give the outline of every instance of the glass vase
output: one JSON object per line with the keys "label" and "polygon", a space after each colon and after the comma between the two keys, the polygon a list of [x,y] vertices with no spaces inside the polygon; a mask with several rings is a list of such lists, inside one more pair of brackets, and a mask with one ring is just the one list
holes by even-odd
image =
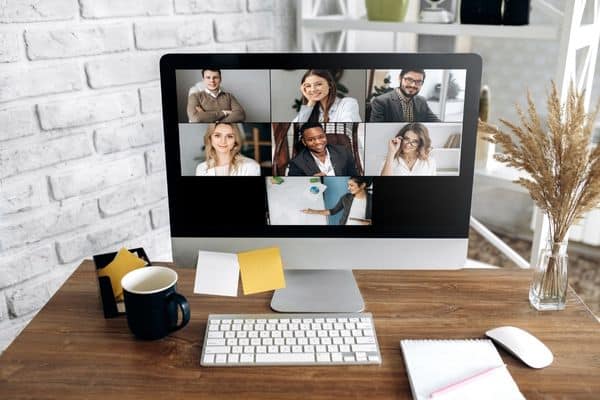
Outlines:
{"label": "glass vase", "polygon": [[549,241],[541,253],[537,263],[534,267],[534,273],[530,288],[529,299],[532,306],[541,311],[552,310],[561,310],[565,308],[568,283],[567,267],[568,269],[567,240],[560,242]]}

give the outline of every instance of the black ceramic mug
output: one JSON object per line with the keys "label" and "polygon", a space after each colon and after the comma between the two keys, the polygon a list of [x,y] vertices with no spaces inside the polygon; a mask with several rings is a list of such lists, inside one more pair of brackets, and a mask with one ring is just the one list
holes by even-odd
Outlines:
{"label": "black ceramic mug", "polygon": [[[176,272],[170,268],[158,266],[149,266],[131,271],[124,276],[121,282],[123,289],[125,306],[128,325],[133,334],[140,339],[150,340],[164,337],[170,333],[183,327],[190,321],[190,308],[186,298],[176,292],[176,285],[178,277]],[[180,308],[182,317],[179,323],[179,310]]]}

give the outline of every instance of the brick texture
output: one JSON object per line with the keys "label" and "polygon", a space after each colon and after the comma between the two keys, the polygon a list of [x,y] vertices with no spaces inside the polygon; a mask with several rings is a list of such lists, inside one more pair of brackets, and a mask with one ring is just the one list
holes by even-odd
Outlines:
{"label": "brick texture", "polygon": [[0,63],[4,63],[18,61],[21,57],[20,55],[21,51],[21,45],[20,38],[18,32],[14,31],[10,32],[4,32],[0,31]]}
{"label": "brick texture", "polygon": [[161,94],[160,87],[156,86],[151,87],[140,88],[139,92],[141,105],[141,109],[142,113],[156,113],[162,111]]}
{"label": "brick texture", "polygon": [[161,141],[163,130],[162,123],[160,118],[153,118],[141,122],[137,122],[115,127],[109,127],[96,130],[94,136],[94,141],[96,150],[101,153],[106,154],[156,143]]}
{"label": "brick texture", "polygon": [[25,39],[27,47],[27,54],[31,60],[74,57],[84,55],[92,55],[129,50],[130,46],[131,38],[130,27],[126,24],[114,24],[110,25],[91,27],[79,27],[68,29],[60,29],[44,30],[38,29],[25,32]]}
{"label": "brick texture", "polygon": [[151,215],[151,221],[153,229],[157,229],[162,227],[169,226],[169,210],[168,205],[165,201],[165,203],[151,209],[150,213]]}
{"label": "brick texture", "polygon": [[231,42],[243,40],[250,40],[268,38],[272,36],[272,14],[268,13],[259,13],[255,14],[238,14],[226,19],[215,19],[216,40],[220,42]]}
{"label": "brick texture", "polygon": [[269,11],[273,10],[274,6],[274,4],[273,0],[248,0],[248,11],[252,12],[263,11]]}
{"label": "brick texture", "polygon": [[0,178],[4,178],[10,176],[18,174],[22,172],[32,170],[51,165],[64,161],[86,157],[92,153],[91,144],[86,134],[78,134],[27,146],[15,146],[11,148],[0,150],[0,163],[3,167],[0,171]]}
{"label": "brick texture", "polygon": [[36,128],[36,124],[35,115],[33,107],[19,107],[17,108],[8,108],[0,109],[0,135],[0,141],[28,136],[33,134]]}
{"label": "brick texture", "polygon": [[146,151],[145,155],[146,161],[146,167],[148,174],[153,174],[157,172],[164,171],[165,167],[164,146],[161,145],[150,150]]}
{"label": "brick texture", "polygon": [[138,237],[147,232],[149,228],[147,219],[145,215],[141,215],[133,218],[106,221],[100,224],[96,224],[92,230],[80,235],[74,238],[58,241],[57,249],[60,260],[64,263],[78,260],[90,254],[97,254],[104,249],[111,245],[116,245],[130,239]]}
{"label": "brick texture", "polygon": [[166,22],[161,24],[157,24],[153,22],[143,22],[135,25],[135,35],[136,47],[139,49],[158,49],[175,48],[199,45],[209,43],[212,39],[212,17],[204,17],[202,18],[196,18],[179,21]]}
{"label": "brick texture", "polygon": [[40,248],[29,250],[7,259],[0,258],[0,287],[6,287],[26,280],[50,270],[56,263],[56,253],[52,245],[46,245]]}
{"label": "brick texture", "polygon": [[18,288],[14,290],[9,290],[7,296],[7,300],[9,312],[13,317],[19,317],[31,313],[40,309],[50,298],[63,280],[54,276],[51,280],[47,281],[36,282],[33,284]]}
{"label": "brick texture", "polygon": [[104,163],[90,163],[84,168],[78,168],[71,171],[50,176],[50,183],[53,199],[60,200],[97,191],[126,182],[133,179],[139,178],[144,175],[144,161],[142,155]]}
{"label": "brick texture", "polygon": [[0,235],[0,252],[7,249],[21,247],[78,228],[90,225],[97,221],[99,216],[96,201],[88,201],[81,203],[60,207],[56,207],[51,210],[41,210],[34,213],[27,214],[27,218],[19,222],[3,223],[0,226],[1,237]]}
{"label": "brick texture", "polygon": [[89,84],[93,88],[101,88],[118,85],[152,81],[159,78],[159,55],[151,54],[119,56],[113,56],[109,58],[104,58],[92,61],[86,64],[85,68]]}
{"label": "brick texture", "polygon": [[26,177],[28,178],[14,180],[3,184],[0,193],[0,215],[6,215],[25,211],[37,208],[48,203],[49,199],[48,196],[47,183],[45,177],[36,177],[38,178]]}
{"label": "brick texture", "polygon": [[193,13],[207,13],[211,12],[220,13],[224,13],[239,12],[243,10],[245,0],[175,0],[175,12],[185,14]]}
{"label": "brick texture", "polygon": [[125,188],[118,188],[112,192],[102,196],[99,199],[99,208],[100,212],[103,217],[112,216],[123,212],[155,203],[167,197],[166,186],[166,177],[162,174],[150,175],[147,179],[129,185]]}
{"label": "brick texture", "polygon": [[[231,53],[268,50],[274,41],[292,31],[290,22],[276,25],[270,19],[284,7],[292,8],[292,1],[253,0],[0,0],[0,353],[43,305],[81,259],[99,252],[113,251],[122,246],[143,246],[152,260],[171,260],[171,251],[164,153],[159,57],[166,52]],[[288,31],[281,34],[274,33],[274,28],[287,27]]]}
{"label": "brick texture", "polygon": [[[9,316],[7,303],[4,295],[1,291],[0,294],[0,331],[2,331],[2,322],[6,320],[8,320]],[[1,347],[0,350],[1,352]]]}
{"label": "brick texture", "polygon": [[138,108],[138,103],[137,96],[132,93],[111,93],[113,94],[96,95],[81,98],[43,104],[38,104],[38,111],[41,127],[46,130],[73,127],[97,123],[135,115]]}
{"label": "brick texture", "polygon": [[2,1],[0,8],[0,23],[34,22],[73,19],[77,15],[78,9],[77,1],[72,0],[11,0],[7,1]]}
{"label": "brick texture", "polygon": [[66,63],[58,65],[26,68],[14,66],[6,67],[0,75],[0,102],[17,99],[25,97],[38,96],[39,99],[43,95],[80,90],[83,88],[83,83],[80,70],[78,65],[74,63]]}
{"label": "brick texture", "polygon": [[111,17],[134,16],[152,16],[169,15],[172,6],[169,1],[161,0],[131,0],[127,1],[117,0],[80,0],[82,16],[85,18],[102,18]]}

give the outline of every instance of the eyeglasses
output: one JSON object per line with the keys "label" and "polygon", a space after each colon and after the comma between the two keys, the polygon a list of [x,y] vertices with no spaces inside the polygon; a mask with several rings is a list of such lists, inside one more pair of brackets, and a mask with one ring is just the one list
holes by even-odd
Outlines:
{"label": "eyeglasses", "polygon": [[403,143],[409,145],[413,147],[417,147],[420,143],[420,140],[411,140],[408,138],[403,137],[401,139]]}
{"label": "eyeglasses", "polygon": [[425,82],[422,80],[416,80],[409,77],[403,77],[403,81],[404,79],[407,83],[412,84],[419,86],[420,86]]}

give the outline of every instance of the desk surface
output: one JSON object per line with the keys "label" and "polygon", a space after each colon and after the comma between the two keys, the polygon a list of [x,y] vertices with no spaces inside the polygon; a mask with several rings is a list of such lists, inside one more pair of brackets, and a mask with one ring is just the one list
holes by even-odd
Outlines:
{"label": "desk surface", "polygon": [[411,399],[410,389],[399,344],[404,338],[480,338],[488,328],[504,325],[514,325],[527,329],[547,344],[556,357],[552,366],[539,370],[531,369],[501,350],[501,356],[527,399],[595,399],[600,393],[600,325],[575,293],[570,289],[566,310],[558,312],[537,312],[529,306],[527,297],[530,272],[522,270],[401,271],[354,271],[357,281],[366,303],[366,311],[373,313],[383,359],[382,366],[203,368],[198,364],[208,313],[263,313],[269,311],[270,293],[233,298],[192,294],[194,270],[178,270],[180,276],[178,290],[190,300],[192,316],[188,326],[162,340],[146,342],[134,339],[128,330],[125,316],[104,320],[92,261],[85,261],[0,358],[0,399],[106,399],[116,395],[120,399],[203,398],[320,399],[341,397],[379,399]]}

